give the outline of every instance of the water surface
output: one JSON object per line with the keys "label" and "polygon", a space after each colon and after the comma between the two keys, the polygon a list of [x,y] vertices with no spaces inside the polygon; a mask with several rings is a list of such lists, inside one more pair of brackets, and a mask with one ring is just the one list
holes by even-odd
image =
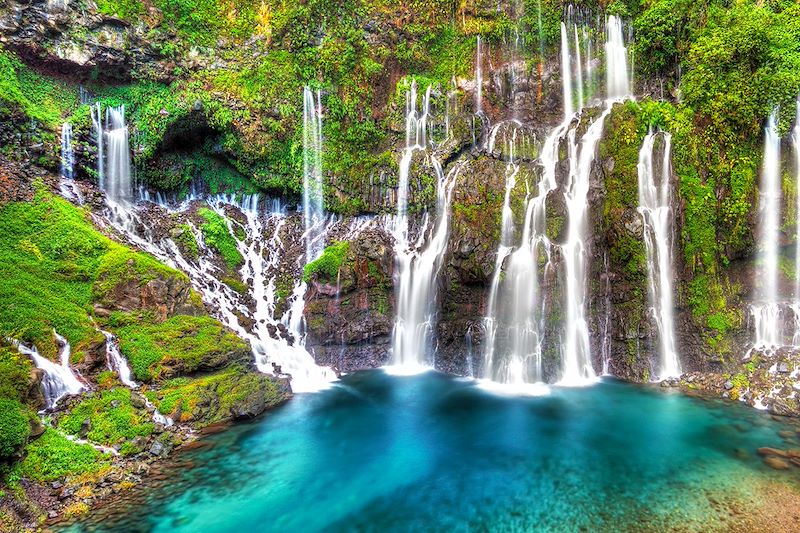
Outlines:
{"label": "water surface", "polygon": [[170,471],[168,481],[134,491],[134,501],[118,503],[67,531],[150,532],[483,531],[661,531],[668,526],[695,532],[724,528],[727,510],[719,498],[753,502],[760,482],[790,479],[793,474],[773,472],[763,465],[754,450],[762,446],[786,447],[777,432],[786,428],[766,415],[736,404],[696,399],[677,393],[609,381],[588,388],[554,388],[546,397],[505,396],[485,391],[475,383],[431,372],[415,376],[391,376],[379,370],[352,374],[327,391],[298,397],[263,419],[208,438],[210,447],[181,454],[178,467]]}

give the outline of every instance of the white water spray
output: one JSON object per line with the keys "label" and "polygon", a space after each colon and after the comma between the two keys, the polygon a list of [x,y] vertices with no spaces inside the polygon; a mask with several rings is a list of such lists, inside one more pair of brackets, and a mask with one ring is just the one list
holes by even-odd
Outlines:
{"label": "white water spray", "polygon": [[85,388],[70,367],[71,348],[69,342],[54,331],[54,336],[60,348],[59,357],[59,365],[40,355],[35,346],[28,348],[20,343],[14,342],[19,352],[31,358],[37,368],[41,369],[44,373],[42,388],[47,410],[53,408],[61,398],[67,395],[76,394]]}
{"label": "white water spray", "polygon": [[781,197],[780,156],[780,139],[778,131],[777,109],[771,113],[765,130],[764,155],[761,182],[759,189],[759,237],[760,263],[756,283],[758,287],[757,302],[750,307],[755,329],[755,349],[773,349],[783,344],[781,328],[781,311],[778,298],[779,256]]}
{"label": "white water spray", "polygon": [[658,134],[651,131],[645,137],[639,153],[638,170],[639,209],[642,216],[648,275],[648,287],[652,314],[657,325],[660,343],[660,362],[657,375],[661,379],[678,377],[681,373],[680,364],[675,346],[673,313],[672,262],[673,224],[674,219],[671,204],[671,168],[670,164],[671,148],[671,136],[667,133],[663,134],[664,148],[659,184],[656,179],[653,159],[654,147]]}
{"label": "white water spray", "polygon": [[325,225],[322,159],[323,142],[322,135],[322,112],[320,91],[313,92],[309,87],[304,87],[303,135],[304,185],[303,207],[305,227],[306,255],[306,264],[321,256],[324,250],[326,236],[324,230]]}
{"label": "white water spray", "polygon": [[[427,125],[430,108],[431,87],[426,90],[421,111],[417,111],[417,82],[413,82],[406,96],[406,147],[401,157],[397,200],[398,208],[392,230],[395,237],[397,313],[392,338],[393,364],[403,367],[419,367],[427,364],[433,348],[432,344],[436,321],[436,283],[449,235],[452,192],[459,171],[464,166],[463,162],[457,163],[445,177],[440,161],[427,152]],[[409,176],[411,162],[415,152],[423,152],[428,158],[437,176],[437,206],[436,221],[428,232],[429,217],[426,213],[416,243],[409,240],[408,200]]]}

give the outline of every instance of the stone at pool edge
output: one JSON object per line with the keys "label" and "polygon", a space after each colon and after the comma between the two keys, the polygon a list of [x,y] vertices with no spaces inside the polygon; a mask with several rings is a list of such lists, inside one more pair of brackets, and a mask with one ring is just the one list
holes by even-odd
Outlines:
{"label": "stone at pool edge", "polygon": [[776,470],[789,470],[791,466],[790,462],[783,458],[774,456],[768,456],[763,459],[763,462],[768,466]]}

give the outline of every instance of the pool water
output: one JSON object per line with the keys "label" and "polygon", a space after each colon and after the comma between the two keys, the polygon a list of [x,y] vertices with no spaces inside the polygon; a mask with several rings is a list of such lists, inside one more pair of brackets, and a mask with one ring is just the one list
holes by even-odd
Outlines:
{"label": "pool water", "polygon": [[672,528],[683,531],[724,530],[730,511],[723,501],[757,502],[760,483],[785,482],[797,474],[769,470],[755,452],[761,446],[787,447],[777,432],[787,428],[766,414],[729,402],[696,399],[673,391],[609,381],[585,388],[551,388],[549,394],[538,396],[505,395],[483,389],[478,383],[430,372],[412,376],[393,376],[379,370],[351,374],[327,391],[299,396],[264,418],[207,438],[210,446],[183,453],[165,481],[145,486],[82,523],[63,529],[70,532],[186,532],[449,531],[661,531]]}

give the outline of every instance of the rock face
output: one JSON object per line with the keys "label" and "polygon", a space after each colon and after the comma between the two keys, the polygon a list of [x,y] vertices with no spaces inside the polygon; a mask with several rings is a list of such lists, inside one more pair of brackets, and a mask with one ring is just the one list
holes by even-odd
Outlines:
{"label": "rock face", "polygon": [[350,242],[348,251],[335,279],[314,274],[307,294],[305,312],[308,328],[307,346],[312,347],[317,363],[334,368],[338,372],[349,372],[359,369],[376,367],[387,363],[394,312],[394,296],[392,290],[394,263],[392,240],[384,231],[368,230]]}
{"label": "rock face", "polygon": [[42,70],[79,81],[87,81],[98,71],[102,71],[105,78],[119,82],[130,80],[135,73],[144,71],[165,81],[169,79],[166,63],[157,63],[160,56],[156,51],[155,43],[145,35],[145,26],[139,25],[135,27],[122,20],[106,16],[82,7],[80,2],[71,1],[55,2],[44,0],[23,1],[9,0],[0,11],[0,32],[4,45],[16,52],[30,64],[38,65]]}

